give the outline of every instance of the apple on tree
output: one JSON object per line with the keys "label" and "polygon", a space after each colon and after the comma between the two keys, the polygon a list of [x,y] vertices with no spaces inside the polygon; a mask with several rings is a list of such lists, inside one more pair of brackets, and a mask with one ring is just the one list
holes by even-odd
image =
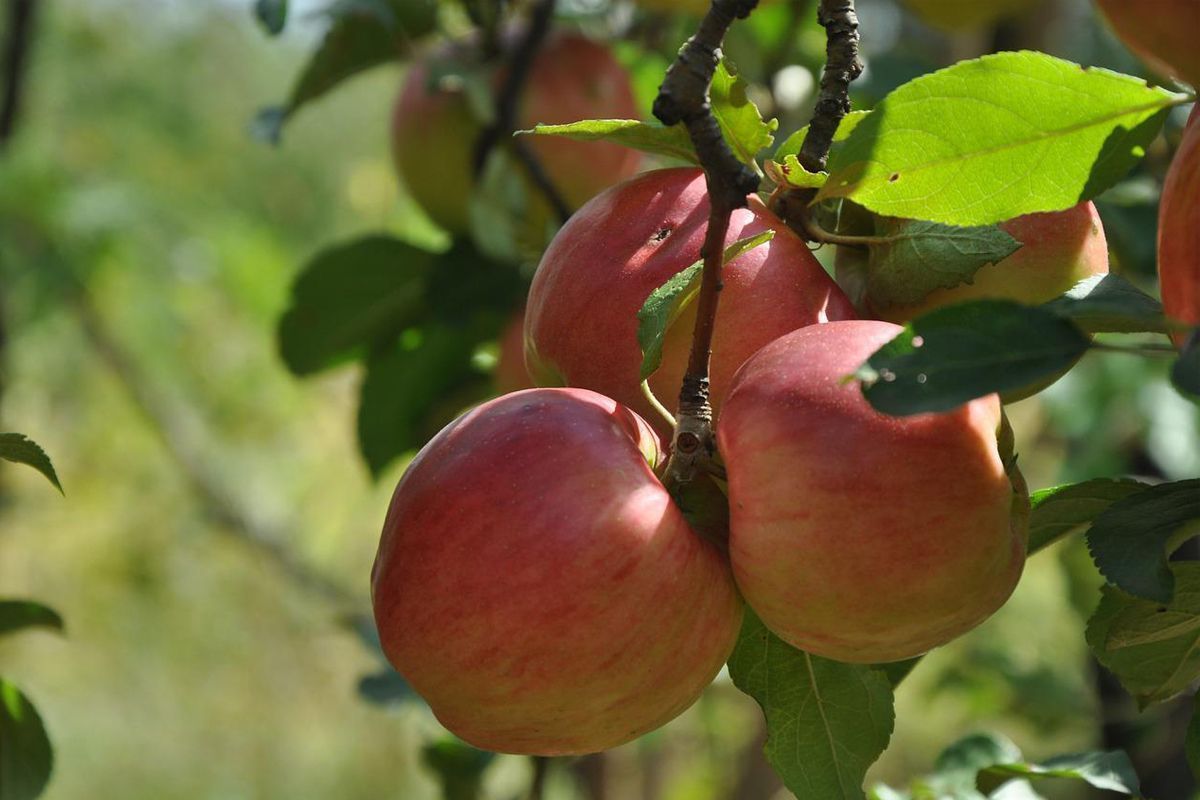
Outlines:
{"label": "apple on tree", "polygon": [[[1158,237],[1158,268],[1164,310],[1169,318],[1200,327],[1200,106],[1193,109],[1181,143],[1166,177],[1161,198]],[[1181,347],[1187,336],[1182,332],[1175,335],[1175,340]]]}
{"label": "apple on tree", "polygon": [[[410,65],[394,109],[392,147],[394,162],[409,192],[436,223],[453,234],[467,231],[473,148],[483,128],[462,85],[439,78],[439,72],[468,65],[478,49],[470,42],[450,43]],[[555,124],[596,117],[637,118],[639,114],[628,75],[605,46],[577,34],[553,34],[537,53],[518,108],[517,123],[526,128],[538,123]],[[583,143],[557,137],[534,137],[530,144],[545,172],[571,208],[576,208],[600,190],[636,173],[640,157],[635,151],[610,143]],[[537,192],[530,193],[542,205],[533,216],[548,220],[550,212]],[[501,81],[500,73],[491,76],[495,85]],[[542,227],[531,219],[531,227]]]}
{"label": "apple on tree", "polygon": [[790,644],[814,654],[846,662],[890,662],[919,655],[976,627],[1004,603],[1018,583],[1025,557],[1029,500],[1008,442],[1001,443],[1002,412],[996,395],[977,399],[951,412],[897,418],[873,410],[856,384],[844,381],[876,350],[902,330],[883,321],[851,320],[806,327],[788,334],[759,351],[737,373],[717,423],[718,444],[727,469],[730,506],[729,554],[739,590],[767,627]]}
{"label": "apple on tree", "polygon": [[692,704],[730,656],[743,612],[724,554],[696,534],[653,471],[663,457],[659,437],[637,415],[608,398],[582,389],[533,389],[486,402],[449,425],[420,451],[397,486],[389,508],[372,577],[373,607],[384,653],[449,729],[476,747],[503,752],[548,755],[588,753],[614,747],[663,725]]}
{"label": "apple on tree", "polygon": [[1197,45],[1200,28],[1200,2],[1193,0],[1096,0],[1097,5],[1107,18],[1118,37],[1141,59],[1159,73],[1180,79],[1194,86],[1200,85],[1200,49]]}
{"label": "apple on tree", "polygon": [[[605,394],[648,418],[658,420],[640,390],[641,351],[637,338],[637,313],[651,293],[697,260],[708,222],[709,206],[703,172],[692,167],[650,171],[601,193],[579,210],[557,234],[539,265],[530,290],[526,318],[526,356],[530,374],[539,384],[578,386]],[[808,246],[753,196],[748,207],[732,213],[726,244],[771,229],[774,239],[735,258],[724,268],[722,299],[713,342],[710,371],[712,404],[718,409],[736,369],[757,350],[785,333],[806,325],[855,316],[851,304],[810,253]],[[662,366],[649,380],[658,397],[673,401],[681,386],[690,349],[695,316],[694,305],[687,308],[670,329],[663,346]]]}

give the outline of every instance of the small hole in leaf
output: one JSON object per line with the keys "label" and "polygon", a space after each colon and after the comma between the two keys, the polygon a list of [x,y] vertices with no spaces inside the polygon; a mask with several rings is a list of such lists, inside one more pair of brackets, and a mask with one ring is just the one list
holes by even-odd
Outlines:
{"label": "small hole in leaf", "polygon": [[900,176],[900,173],[894,173],[889,176],[888,182],[893,183],[899,180]]}

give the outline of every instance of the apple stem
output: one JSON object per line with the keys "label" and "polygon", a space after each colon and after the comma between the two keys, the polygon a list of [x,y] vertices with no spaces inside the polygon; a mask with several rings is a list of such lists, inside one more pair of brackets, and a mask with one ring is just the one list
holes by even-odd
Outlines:
{"label": "apple stem", "polygon": [[482,130],[475,144],[472,164],[474,176],[478,179],[482,174],[491,151],[505,139],[517,160],[522,164],[534,184],[545,197],[561,223],[570,216],[570,208],[545,171],[533,150],[522,142],[517,142],[512,136],[515,129],[518,104],[532,70],[535,57],[549,34],[556,0],[538,0],[533,4],[528,25],[519,41],[508,56],[507,73],[495,99],[495,120]]}
{"label": "apple stem", "polygon": [[704,264],[697,304],[697,316],[688,366],[681,390],[671,454],[663,481],[670,489],[692,480],[698,471],[703,472],[716,454],[709,397],[709,362],[721,281],[724,242],[733,210],[747,206],[747,196],[758,189],[760,178],[756,171],[739,159],[730,148],[711,109],[710,86],[721,57],[721,48],[725,35],[735,19],[747,17],[755,8],[758,0],[713,0],[696,33],[686,42],[667,71],[653,106],[654,116],[667,126],[684,123],[704,170],[710,204],[710,217],[701,253]]}

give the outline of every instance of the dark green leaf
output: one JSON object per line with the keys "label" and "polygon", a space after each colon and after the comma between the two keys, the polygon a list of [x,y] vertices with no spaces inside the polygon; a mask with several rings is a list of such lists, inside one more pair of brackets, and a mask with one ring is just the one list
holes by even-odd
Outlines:
{"label": "dark green leaf", "polygon": [[0,433],[0,458],[11,462],[23,464],[32,467],[44,476],[62,493],[62,488],[51,461],[45,452],[34,442],[22,434],[16,433]]}
{"label": "dark green leaf", "polygon": [[377,340],[395,335],[415,323],[426,307],[424,298],[427,278],[438,256],[389,237],[372,236],[347,244],[333,247],[318,254],[304,269],[293,286],[291,304],[281,320],[279,330],[280,352],[289,369],[297,375],[311,374],[330,366]]}
{"label": "dark green leaf", "polygon": [[877,220],[877,242],[870,245],[866,292],[871,304],[876,308],[917,303],[936,290],[971,283],[976,272],[985,265],[997,263],[1020,249],[1023,244],[997,226],[958,227],[923,221],[884,217]]}
{"label": "dark green leaf", "polygon": [[447,423],[464,407],[481,398],[490,389],[490,379],[472,365],[472,356],[480,339],[472,330],[433,324],[419,330],[408,331],[396,345],[372,354],[367,361],[367,370],[361,389],[357,425],[360,450],[375,478],[397,457],[424,444],[443,424]]}
{"label": "dark green leaf", "polygon": [[64,626],[63,621],[58,613],[46,606],[36,602],[23,600],[0,600],[0,636],[32,627],[44,627],[53,629],[61,632]]}
{"label": "dark green leaf", "polygon": [[278,35],[285,27],[288,11],[288,0],[255,0],[255,13],[258,19],[269,34]]}
{"label": "dark green leaf", "polygon": [[[697,261],[671,278],[648,296],[637,315],[639,323],[637,336],[643,355],[640,380],[645,380],[661,366],[662,347],[667,332],[698,292],[703,270],[703,261]],[[728,246],[723,253],[723,264],[727,264],[742,254],[771,240],[774,236],[774,230],[766,230],[754,236],[739,240]]]}
{"label": "dark green leaf", "polygon": [[1128,756],[1120,751],[1072,754],[1056,757],[1037,764],[1029,763],[998,764],[989,768],[985,771],[997,775],[1022,777],[1031,779],[1048,778],[1066,779],[1084,783],[1095,788],[1135,796],[1139,795],[1140,789],[1139,781]]}
{"label": "dark green leaf", "polygon": [[1184,346],[1180,356],[1173,366],[1171,374],[1172,383],[1181,394],[1194,400],[1200,400],[1200,333],[1193,333]]}
{"label": "dark green leaf", "polygon": [[401,58],[409,51],[414,40],[433,31],[436,23],[437,6],[435,0],[342,0],[329,8],[330,24],[325,36],[294,86],[288,101],[282,107],[267,109],[259,115],[255,125],[255,133],[275,143],[279,140],[283,124],[301,107],[324,94],[345,80],[369,69]]}
{"label": "dark green leaf", "polygon": [[399,674],[389,667],[385,667],[377,672],[366,675],[359,680],[358,693],[365,701],[378,705],[392,705],[413,702],[422,702],[420,698],[406,681]]}
{"label": "dark green leaf", "polygon": [[1174,565],[1175,597],[1168,603],[1158,603],[1132,596],[1113,586],[1103,586],[1101,602],[1089,621],[1086,633],[1089,646],[1099,662],[1115,675],[1142,707],[1166,700],[1185,690],[1200,674],[1200,562],[1181,562]]}
{"label": "dark green leaf", "polygon": [[1086,278],[1062,296],[1046,304],[1045,308],[1076,323],[1081,329],[1090,333],[1109,332],[1127,333],[1142,332],[1167,332],[1168,325],[1160,303],[1115,273]]}
{"label": "dark green leaf", "polygon": [[0,678],[0,798],[7,800],[32,800],[41,794],[49,780],[53,766],[53,751],[43,723],[35,708],[19,689],[7,680]]}
{"label": "dark green leaf", "polygon": [[1187,98],[1150,86],[1139,80],[1100,69],[1090,69],[1037,52],[1004,52],[966,61],[909,82],[893,91],[857,126],[843,146],[831,157],[830,176],[820,197],[848,197],[880,214],[967,226],[992,224],[1033,212],[1063,210],[1095,196],[1123,177],[1139,159],[1158,131],[1168,110]]}
{"label": "dark green leaf", "polygon": [[518,131],[518,134],[529,134],[562,136],[581,141],[609,141],[644,152],[676,159],[698,165],[699,161],[685,127],[681,125],[666,127],[656,122],[645,122],[634,120],[587,120],[572,123],[553,125],[538,124],[532,130]]}
{"label": "dark green leaf", "polygon": [[756,154],[773,144],[773,134],[779,125],[776,119],[764,122],[758,109],[746,95],[747,83],[738,76],[733,66],[724,60],[718,66],[710,88],[712,111],[718,122],[726,140],[736,156],[744,163],[757,168]]}
{"label": "dark green leaf", "polygon": [[933,779],[938,788],[947,790],[974,789],[979,771],[998,764],[1014,763],[1022,760],[1022,753],[1012,741],[998,734],[988,733],[980,733],[967,736],[946,748],[939,756],[935,763]]}
{"label": "dark green leaf", "polygon": [[1116,501],[1095,519],[1087,535],[1088,546],[1094,561],[1107,580],[1129,594],[1160,603],[1170,602],[1174,588],[1173,575],[1168,565],[1168,557],[1184,540],[1200,533],[1200,478],[1154,486]]}
{"label": "dark green leaf", "polygon": [[999,300],[982,300],[939,308],[910,322],[902,333],[871,356],[855,376],[864,382],[864,395],[876,409],[895,416],[948,410],[977,397],[1020,389],[1065,371],[1088,349],[1091,340],[1068,321],[1042,309]]}
{"label": "dark green leaf", "polygon": [[768,736],[764,750],[769,762],[798,800],[844,800],[864,797],[862,785],[866,771],[886,748],[894,726],[893,696],[888,676],[881,670],[867,666],[845,664],[816,657],[791,647],[771,633],[749,609],[738,642],[729,662],[729,671],[735,685],[757,701],[766,716]]}
{"label": "dark green leaf", "polygon": [[892,686],[897,687],[912,671],[922,661],[923,655],[904,661],[893,662],[877,665],[877,668],[882,670],[887,676]]}
{"label": "dark green leaf", "polygon": [[437,776],[442,786],[444,800],[477,800],[481,797],[484,772],[494,759],[494,754],[474,748],[451,735],[427,745],[422,749],[422,760]]}
{"label": "dark green leaf", "polygon": [[1096,479],[1076,484],[1060,486],[1036,491],[1031,497],[1032,511],[1030,521],[1028,553],[1033,554],[1062,538],[1086,530],[1095,518],[1117,501],[1148,488],[1146,484],[1130,479]]}

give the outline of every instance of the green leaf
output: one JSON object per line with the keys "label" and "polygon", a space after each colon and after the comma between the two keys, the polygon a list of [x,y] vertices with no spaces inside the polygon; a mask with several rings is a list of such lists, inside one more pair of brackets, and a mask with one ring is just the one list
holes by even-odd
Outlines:
{"label": "green leaf", "polygon": [[[637,336],[643,355],[640,379],[645,380],[657,370],[661,364],[663,342],[668,330],[698,293],[703,271],[703,260],[694,263],[671,278],[648,296],[637,315],[639,323]],[[724,250],[722,263],[726,265],[742,254],[771,240],[774,236],[774,230],[766,230],[754,236],[735,241]]]}
{"label": "green leaf", "polygon": [[1196,400],[1200,400],[1200,334],[1193,334],[1184,346],[1178,359],[1172,367],[1171,380],[1176,389],[1186,397]]}
{"label": "green leaf", "polygon": [[862,785],[866,771],[885,749],[895,724],[891,685],[885,672],[868,666],[845,664],[816,657],[791,647],[773,635],[751,611],[747,610],[739,640],[728,664],[733,684],[756,700],[766,716],[768,736],[764,750],[769,762],[798,800],[845,800],[864,797]]}
{"label": "green leaf", "polygon": [[300,108],[323,95],[344,81],[371,68],[400,59],[410,51],[412,42],[436,29],[437,0],[341,0],[327,10],[330,20],[329,29],[295,84],[288,100],[283,106],[266,109],[260,113],[254,126],[254,133],[268,141],[278,143],[284,123]]}
{"label": "green leaf", "polygon": [[0,677],[0,798],[7,800],[32,800],[40,795],[48,783],[53,767],[53,751],[43,723],[35,708],[16,686]]}
{"label": "green leaf", "polygon": [[1007,301],[981,300],[937,309],[910,322],[902,333],[878,350],[854,375],[864,382],[864,395],[875,409],[897,416],[948,410],[977,397],[1023,388],[1068,369],[1090,346],[1090,339],[1070,322],[1040,308],[1028,307]]}
{"label": "green leaf", "polygon": [[[798,156],[807,138],[811,126],[805,125],[785,139],[776,150],[772,158],[777,162],[781,162],[790,156]],[[833,139],[834,144],[846,141],[855,128],[871,113],[868,109],[849,112],[841,121]]]}
{"label": "green leaf", "polygon": [[722,60],[718,65],[710,87],[711,107],[727,142],[737,157],[744,163],[758,170],[757,154],[764,149],[770,147],[774,140],[773,133],[778,127],[778,119],[764,122],[758,109],[747,96],[746,91],[748,84],[737,75],[736,70],[728,61]]}
{"label": "green leaf", "polygon": [[1142,708],[1168,699],[1184,691],[1200,674],[1200,562],[1181,562],[1174,565],[1175,597],[1170,603],[1153,602],[1130,595],[1113,586],[1103,586],[1101,602],[1089,621],[1086,633],[1088,643],[1097,660],[1117,677]]}
{"label": "green leaf", "polygon": [[0,600],[0,636],[32,627],[44,627],[53,629],[61,632],[64,627],[63,620],[58,613],[46,606],[36,602],[23,600]]}
{"label": "green leaf", "polygon": [[998,764],[987,768],[984,772],[1001,776],[1014,776],[1033,779],[1052,778],[1072,780],[1090,785],[1094,788],[1136,796],[1141,792],[1139,782],[1128,756],[1120,751],[1084,753],[1060,756],[1038,763],[1016,763]]}
{"label": "green leaf", "polygon": [[827,180],[827,172],[814,173],[810,172],[803,167],[796,156],[789,154],[782,162],[772,161],[767,161],[765,165],[766,174],[774,183],[796,189],[820,189]]}
{"label": "green leaf", "polygon": [[387,706],[399,704],[423,701],[406,681],[393,668],[385,667],[378,671],[364,676],[360,679],[357,687],[359,696],[365,701],[376,705]]}
{"label": "green leaf", "polygon": [[1118,275],[1106,274],[1085,279],[1061,296],[1045,304],[1044,308],[1074,322],[1083,330],[1089,333],[1112,332],[1120,333],[1153,332],[1166,333],[1169,328],[1160,303]]}
{"label": "green leaf", "polygon": [[1193,775],[1200,778],[1200,692],[1193,697],[1193,712],[1187,730],[1185,744],[1185,754]]}
{"label": "green leaf", "polygon": [[1079,483],[1040,490],[1032,494],[1028,554],[1032,555],[1056,541],[1072,534],[1085,531],[1096,517],[1107,509],[1115,502],[1146,489],[1148,485],[1132,479],[1096,479]]}
{"label": "green leaf", "polygon": [[273,36],[281,33],[285,26],[288,12],[288,0],[255,0],[255,14],[259,21],[267,32]]}
{"label": "green leaf", "polygon": [[63,489],[50,459],[40,446],[22,434],[16,433],[0,433],[0,458],[11,462],[23,464],[32,467],[44,476],[62,493]]}
{"label": "green leaf", "polygon": [[936,290],[971,283],[976,272],[983,266],[996,263],[1014,254],[1023,244],[997,226],[958,227],[929,222],[891,217],[877,219],[877,242],[870,245],[866,291],[871,304],[876,308],[917,303]]}
{"label": "green leaf", "polygon": [[1033,212],[1063,210],[1095,196],[1121,179],[1144,154],[1144,149],[1156,135],[1168,110],[1187,97],[1149,86],[1141,80],[1031,52],[1004,52],[969,60],[916,79],[894,90],[856,127],[843,147],[831,156],[830,177],[818,199],[846,196],[880,214],[967,226],[992,224]]}
{"label": "green leaf", "polygon": [[491,387],[489,378],[473,366],[471,358],[480,339],[473,331],[442,325],[431,325],[419,330],[408,330],[397,344],[374,353],[367,360],[367,370],[361,387],[357,426],[360,450],[373,476],[378,477],[395,458],[422,445],[466,406],[483,397]]}
{"label": "green leaf", "polygon": [[635,120],[586,120],[572,123],[552,125],[538,124],[533,129],[518,131],[517,134],[525,134],[562,136],[579,141],[610,141],[643,152],[675,159],[698,165],[699,161],[685,127],[681,125],[666,127],[656,122],[646,122]]}
{"label": "green leaf", "polygon": [[381,236],[371,236],[350,243],[336,246],[319,253],[303,270],[293,286],[291,305],[281,319],[279,329],[280,352],[288,368],[296,375],[306,375],[325,369],[382,337],[394,336],[417,320],[425,307],[426,280],[438,256],[392,238]]}
{"label": "green leaf", "polygon": [[1174,586],[1174,578],[1168,563],[1168,555],[1187,539],[1200,533],[1200,478],[1153,486],[1115,502],[1095,519],[1087,535],[1088,548],[1097,566],[1107,580],[1129,594],[1160,603],[1170,602]]}
{"label": "green leaf", "polygon": [[474,748],[453,736],[449,735],[422,747],[422,760],[437,776],[442,786],[444,800],[477,800],[482,796],[483,774],[494,758],[494,754]]}

